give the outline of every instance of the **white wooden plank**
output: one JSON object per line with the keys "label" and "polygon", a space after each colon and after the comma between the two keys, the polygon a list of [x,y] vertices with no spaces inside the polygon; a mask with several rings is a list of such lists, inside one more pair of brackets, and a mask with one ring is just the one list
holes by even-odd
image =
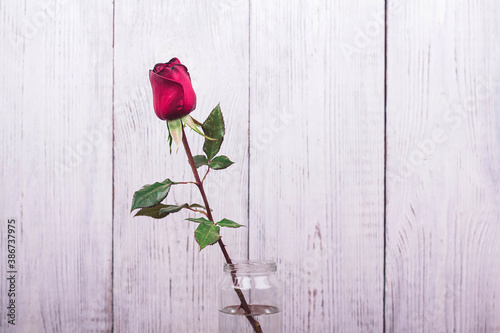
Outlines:
{"label": "white wooden plank", "polygon": [[[14,46],[15,36],[19,34],[19,28],[16,24],[16,19],[23,16],[24,8],[16,3],[10,3],[0,2],[0,13],[7,13],[0,20],[2,26],[0,42],[3,52],[0,53],[0,60],[3,65],[11,65],[2,70],[0,77],[0,101],[2,118],[0,136],[0,158],[0,246],[2,250],[0,262],[0,280],[7,282],[8,259],[7,247],[8,223],[11,219],[17,227],[22,215],[22,203],[21,199],[22,189],[19,185],[20,177],[15,176],[21,164],[22,153],[20,148],[22,135],[22,104],[18,102],[22,97],[21,91],[12,88],[21,85],[23,81],[13,65],[19,63],[17,50]],[[2,312],[0,319],[0,330],[7,331],[8,324],[7,309],[9,305],[9,295],[10,283],[0,283],[0,305]],[[15,311],[19,314],[19,305]],[[10,245],[16,246],[16,243]]]}
{"label": "white wooden plank", "polygon": [[[115,91],[112,87],[112,3],[84,4],[68,1],[15,3],[2,1],[2,74],[0,78],[2,115],[0,184],[1,248],[5,248],[6,220],[13,217],[18,223],[18,315],[20,319],[15,331],[111,331],[111,161],[111,99],[114,91],[115,149],[115,233],[114,302],[116,331],[216,331],[216,285],[223,261],[217,247],[198,253],[192,234],[194,227],[182,221],[186,214],[165,222],[131,218],[129,211],[132,193],[144,184],[164,178],[191,178],[183,153],[167,156],[165,126],[154,116],[147,73],[153,64],[177,56],[188,65],[199,97],[196,118],[203,119],[217,102],[221,101],[229,131],[223,151],[238,163],[226,172],[214,173],[206,188],[216,214],[250,224],[250,257],[277,259],[285,289],[285,331],[377,331],[382,329],[383,209],[383,3],[275,2],[251,1],[234,2],[144,4],[132,1],[116,1]],[[500,124],[498,116],[499,92],[498,5],[493,0],[407,4],[389,0],[387,273],[385,318],[387,331],[500,331],[498,309],[500,254],[498,147]],[[234,257],[247,256],[246,231],[237,230],[224,236]],[[247,175],[248,73],[250,64],[250,84],[250,179]],[[200,199],[195,190],[185,189],[172,193],[172,200]],[[6,281],[5,258],[1,258],[0,279]],[[0,325],[2,332],[9,327],[2,315]],[[249,16],[251,24],[249,65],[248,33]],[[6,295],[6,284],[0,284],[0,295]],[[194,140],[193,146],[200,148],[201,140]]]}
{"label": "white wooden plank", "polygon": [[112,84],[112,30],[113,15],[111,2],[94,1],[83,3],[64,1],[45,2],[41,1],[15,2],[1,1],[2,47],[1,60],[2,114],[8,120],[2,123],[1,195],[1,242],[2,254],[0,276],[5,281],[6,217],[14,217],[17,221],[17,260],[16,305],[17,319],[16,326],[8,326],[5,315],[6,283],[0,285],[2,311],[0,330],[10,332],[48,332],[109,331],[111,327],[111,240],[112,169],[111,130],[101,131],[102,122],[111,120]]}
{"label": "white wooden plank", "polygon": [[[191,115],[202,122],[216,104],[220,101],[227,125],[227,135],[221,151],[237,163],[226,171],[213,172],[207,177],[206,190],[216,218],[227,217],[246,225],[247,214],[248,58],[248,1],[224,1],[149,2],[116,0],[115,55],[115,184],[114,286],[115,332],[217,332],[217,283],[222,274],[222,256],[218,247],[209,247],[200,253],[194,239],[195,225],[183,220],[190,214],[180,213],[159,221],[148,218],[133,218],[130,211],[133,193],[145,184],[169,178],[176,180],[193,180],[192,175],[182,147],[177,154],[169,155],[168,150],[166,125],[154,115],[148,72],[155,64],[177,57],[188,67],[197,96],[197,109]],[[223,236],[232,257],[246,257],[247,229],[224,231]],[[177,186],[171,190],[167,201],[178,203],[190,201],[201,202],[201,197],[193,186]],[[189,129],[187,133],[194,153],[201,153],[201,141]]]}
{"label": "white wooden plank", "polygon": [[387,280],[386,323],[388,332],[500,332],[500,283],[498,278],[500,271],[500,179],[499,166],[500,134],[499,104],[500,54],[499,49],[500,7],[497,1],[484,0],[480,1],[430,1],[406,2],[400,14],[388,17],[388,41],[387,172]]}
{"label": "white wooden plank", "polygon": [[278,271],[284,286],[284,332],[373,332],[383,330],[383,256],[384,92],[384,2],[344,1],[256,1],[251,6],[250,138],[250,257],[278,260]]}

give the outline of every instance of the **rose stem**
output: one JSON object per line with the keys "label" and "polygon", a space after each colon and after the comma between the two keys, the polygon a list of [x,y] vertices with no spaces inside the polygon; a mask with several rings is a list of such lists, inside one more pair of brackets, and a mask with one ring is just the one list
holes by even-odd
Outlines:
{"label": "rose stem", "polygon": [[[209,205],[207,197],[204,190],[203,183],[200,179],[198,172],[196,168],[194,160],[183,128],[182,129],[182,140],[188,160],[195,178],[195,182],[200,192],[203,199],[207,214],[208,219],[213,222],[214,222]],[[246,313],[252,313],[245,298],[242,292],[239,288],[234,288],[237,295],[241,302],[241,306]],[[259,322],[252,316],[245,316],[252,326],[256,333],[263,333],[262,329]],[[227,263],[232,265],[232,261],[229,255],[221,238],[219,238],[218,243],[221,250]],[[231,272],[234,285],[236,281],[235,272]]]}

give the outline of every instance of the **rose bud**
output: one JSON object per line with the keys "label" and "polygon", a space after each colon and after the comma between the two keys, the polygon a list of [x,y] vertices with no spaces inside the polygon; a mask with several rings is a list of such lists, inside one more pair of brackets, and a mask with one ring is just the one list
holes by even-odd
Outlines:
{"label": "rose bud", "polygon": [[196,105],[196,96],[192,86],[190,76],[186,68],[177,58],[173,58],[167,64],[161,63],[155,65],[153,70],[150,70],[149,75],[153,93],[153,103],[155,112],[158,117],[163,120],[171,120],[183,117],[195,109]]}

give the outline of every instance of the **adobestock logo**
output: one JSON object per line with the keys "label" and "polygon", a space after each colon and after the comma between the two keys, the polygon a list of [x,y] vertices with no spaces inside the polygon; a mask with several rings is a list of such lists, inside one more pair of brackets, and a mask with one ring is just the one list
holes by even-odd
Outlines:
{"label": "adobestock logo", "polygon": [[479,79],[474,90],[474,94],[467,97],[461,102],[449,103],[444,96],[442,102],[444,111],[441,122],[433,128],[428,136],[418,141],[408,155],[400,164],[396,172],[388,170],[387,173],[388,178],[401,181],[411,176],[417,172],[418,168],[429,162],[436,153],[439,147],[444,146],[445,143],[449,141],[453,133],[457,133],[460,128],[462,128],[476,108],[483,102],[490,101],[496,97],[495,93],[498,86],[500,86],[500,82],[488,82],[483,79]]}
{"label": "adobestock logo", "polygon": [[258,132],[254,131],[250,133],[250,159],[252,160],[256,158],[259,154],[258,153],[266,149],[269,144],[274,141],[277,135],[280,135],[297,116],[296,114],[288,112],[283,108],[281,112],[278,114],[269,118],[264,126],[258,128]]}

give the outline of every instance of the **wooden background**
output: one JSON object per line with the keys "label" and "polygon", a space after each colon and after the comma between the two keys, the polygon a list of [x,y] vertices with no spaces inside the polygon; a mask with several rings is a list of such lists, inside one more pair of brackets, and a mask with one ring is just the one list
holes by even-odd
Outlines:
{"label": "wooden background", "polygon": [[[342,0],[234,0],[200,1],[79,0],[21,1],[0,0],[1,89],[0,178],[0,331],[5,332],[217,332],[217,283],[222,274],[222,256],[215,246],[199,253],[193,237],[194,226],[184,221],[187,212],[165,220],[131,217],[130,208],[133,193],[143,185],[164,179],[189,180],[191,176],[183,152],[168,156],[166,125],[154,116],[148,71],[156,63],[179,57],[189,68],[198,97],[198,108],[192,115],[202,120],[219,101],[228,127],[222,152],[238,163],[229,169],[209,174],[207,193],[217,218],[227,217],[249,226],[243,230],[223,230],[223,237],[233,258],[275,259],[284,289],[284,332],[500,332],[500,3],[495,0],[382,1]],[[17,236],[16,326],[7,324],[7,219],[16,219]],[[173,189],[170,202],[201,201],[198,193],[191,187]],[[200,151],[201,141],[189,132],[194,151]]]}

